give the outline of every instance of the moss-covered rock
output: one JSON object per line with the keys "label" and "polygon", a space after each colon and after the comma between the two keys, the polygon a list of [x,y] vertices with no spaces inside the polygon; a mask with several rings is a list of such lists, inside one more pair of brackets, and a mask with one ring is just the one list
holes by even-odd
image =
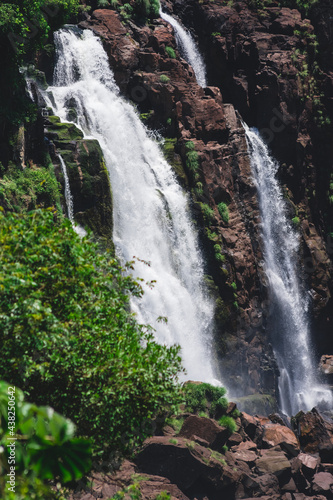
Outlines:
{"label": "moss-covered rock", "polygon": [[234,399],[234,401],[237,405],[240,410],[252,415],[256,414],[263,415],[268,415],[277,412],[277,402],[275,398],[271,395],[267,394],[257,394],[259,393],[247,396]]}
{"label": "moss-covered rock", "polygon": [[183,187],[188,187],[188,179],[183,167],[183,164],[181,158],[175,151],[176,144],[178,139],[172,138],[165,138],[162,148],[165,157],[168,162],[172,167],[179,181]]}
{"label": "moss-covered rock", "polygon": [[112,201],[111,188],[108,174],[101,149],[97,140],[87,140],[84,139],[75,141],[71,145],[67,142],[56,141],[57,147],[63,158],[66,164],[73,198],[74,212],[74,218],[80,225],[89,227],[96,236],[103,239],[108,246],[112,245]]}
{"label": "moss-covered rock", "polygon": [[72,123],[62,123],[59,117],[55,116],[48,116],[45,122],[45,124],[47,131],[47,136],[54,141],[58,141],[79,140],[83,138],[83,133]]}

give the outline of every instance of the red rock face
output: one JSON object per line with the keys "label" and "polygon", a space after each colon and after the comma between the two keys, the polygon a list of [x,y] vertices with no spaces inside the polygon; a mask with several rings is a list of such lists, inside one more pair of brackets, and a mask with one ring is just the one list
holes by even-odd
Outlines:
{"label": "red rock face", "polygon": [[[271,2],[270,6],[257,11],[249,7],[250,2],[237,0],[230,9],[222,0],[200,2],[181,0],[167,5],[188,25],[192,26],[197,34],[208,65],[208,80],[221,89],[224,101],[231,102],[249,124],[257,127],[268,142],[274,155],[282,164],[279,174],[291,201],[291,209],[295,214],[295,206],[302,225],[304,271],[313,299],[316,339],[319,352],[327,355],[333,348],[331,331],[332,317],[332,240],[327,236],[333,215],[328,200],[329,172],[332,172],[333,155],[332,128],[319,127],[315,98],[306,85],[311,75],[311,66],[316,58],[322,70],[321,76],[317,77],[315,94],[323,93],[322,102],[325,113],[333,120],[332,84],[333,55],[331,39],[333,14],[332,3],[325,0],[312,10],[310,20],[295,9],[281,8]],[[319,56],[315,57],[315,48],[307,41],[316,35],[319,46]],[[301,74],[305,63],[309,65],[305,76]]]}

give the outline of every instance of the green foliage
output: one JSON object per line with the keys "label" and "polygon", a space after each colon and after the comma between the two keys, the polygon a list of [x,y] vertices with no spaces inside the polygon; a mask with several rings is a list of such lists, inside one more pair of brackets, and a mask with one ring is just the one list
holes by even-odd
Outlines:
{"label": "green foliage", "polygon": [[226,389],[222,387],[216,387],[206,383],[197,384],[187,383],[184,388],[185,404],[185,410],[192,413],[206,412],[208,411],[210,417],[214,418],[225,411],[228,405],[228,400],[224,397],[226,393]]}
{"label": "green foliage", "polygon": [[98,8],[106,8],[110,6],[110,4],[108,0],[98,0],[97,4]]}
{"label": "green foliage", "polygon": [[[42,482],[46,480],[57,480],[63,483],[79,479],[91,466],[90,455],[91,457],[90,443],[86,440],[74,437],[75,429],[74,424],[49,407],[39,407],[24,401],[23,392],[17,388],[13,391],[8,384],[0,380],[0,493],[2,499],[12,499],[19,500],[28,498],[37,498],[43,500],[47,498],[55,498],[55,494]],[[7,475],[10,470],[8,445],[14,442],[10,439],[13,435],[17,438],[15,444],[16,494],[12,495],[6,486]],[[15,412],[14,429],[10,424],[8,406],[15,403],[14,407],[10,406]]]}
{"label": "green foliage", "polygon": [[[133,484],[116,493],[110,500],[138,500],[142,499],[142,495],[139,482],[134,482]],[[155,498],[154,500],[170,500],[170,494],[166,491],[161,491]],[[141,478],[144,479],[146,478]]]}
{"label": "green foliage", "polygon": [[152,327],[137,324],[129,309],[130,294],[138,299],[143,293],[142,287],[127,273],[133,268],[131,262],[123,270],[109,252],[99,254],[97,245],[77,235],[67,219],[55,225],[52,210],[39,210],[26,214],[0,214],[0,264],[2,271],[0,278],[0,376],[18,386],[24,387],[30,399],[36,403],[49,404],[77,424],[80,435],[92,437],[95,453],[111,447],[122,454],[132,449],[132,444],[144,438],[150,432],[143,424],[163,412],[174,409],[180,400],[177,375],[181,367],[179,348],[158,345],[154,340]]}
{"label": "green foliage", "polygon": [[168,417],[165,423],[173,428],[177,434],[178,434],[181,429],[184,422],[184,418],[182,418]]}
{"label": "green foliage", "polygon": [[163,74],[160,77],[160,82],[163,83],[168,83],[170,80],[171,79],[167,76]]}
{"label": "green foliage", "polygon": [[21,56],[28,50],[40,46],[44,43],[45,39],[49,34],[51,30],[54,31],[69,20],[71,16],[78,14],[80,4],[80,0],[8,0],[0,6],[0,38],[8,35],[15,51]]}
{"label": "green foliage", "polygon": [[208,204],[202,203],[201,202],[201,207],[202,213],[207,224],[208,222],[208,224],[212,223],[215,217],[215,214],[213,210]]}
{"label": "green foliage", "polygon": [[291,8],[296,8],[302,12],[306,14],[308,14],[312,7],[317,4],[319,0],[280,0],[280,5],[283,6]]}
{"label": "green foliage", "polygon": [[296,217],[292,218],[292,222],[295,227],[298,227],[300,223],[300,220],[298,216],[294,216]]}
{"label": "green foliage", "polygon": [[198,173],[199,167],[199,158],[198,154],[195,150],[195,146],[192,140],[185,143],[186,157],[186,165],[188,169],[191,173],[194,178],[195,178]]}
{"label": "green foliage", "polygon": [[225,415],[219,419],[219,424],[227,429],[230,435],[237,431],[237,425],[235,421],[232,417]]}
{"label": "green foliage", "polygon": [[227,465],[225,459],[224,459],[222,454],[212,449],[210,458],[219,461],[223,466]]}
{"label": "green foliage", "polygon": [[228,224],[229,220],[229,210],[227,204],[223,202],[222,202],[218,204],[218,210],[220,215],[222,219],[225,224]]}
{"label": "green foliage", "polygon": [[171,496],[170,495],[167,491],[163,491],[157,495],[155,500],[170,500]]}
{"label": "green foliage", "polygon": [[169,439],[169,443],[174,444],[172,445],[177,445],[178,444],[178,440],[174,438],[170,438],[172,439]]}
{"label": "green foliage", "polygon": [[52,206],[60,207],[60,187],[54,174],[54,169],[52,165],[47,168],[34,166],[20,170],[12,164],[4,177],[0,181],[0,205],[7,210],[21,212],[29,211],[38,206],[46,208]]}
{"label": "green foliage", "polygon": [[165,51],[170,58],[175,59],[176,59],[176,55],[175,50],[171,47],[167,46],[166,48],[165,46]]}
{"label": "green foliage", "polygon": [[136,0],[135,3],[135,12],[137,17],[143,19],[143,20],[152,19],[159,17],[160,4],[159,0]]}

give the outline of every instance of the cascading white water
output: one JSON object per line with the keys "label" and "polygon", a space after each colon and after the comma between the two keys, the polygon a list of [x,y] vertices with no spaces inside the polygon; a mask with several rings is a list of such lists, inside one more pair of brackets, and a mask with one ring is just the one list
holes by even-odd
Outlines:
{"label": "cascading white water", "polygon": [[302,287],[298,275],[297,265],[299,245],[299,238],[289,222],[286,212],[286,204],[276,176],[278,165],[270,156],[267,147],[260,137],[257,129],[250,129],[244,124],[253,174],[258,192],[263,237],[265,270],[267,275],[271,297],[272,311],[272,341],[280,372],[279,383],[280,402],[281,410],[288,415],[294,414],[301,409],[308,410],[324,401],[332,407],[333,399],[330,391],[322,387],[317,383],[313,361],[313,355],[309,332],[308,301],[305,291]]}
{"label": "cascading white water", "polygon": [[70,184],[66,165],[61,155],[59,154],[58,156],[63,174],[64,179],[65,187],[64,191],[68,217],[74,227],[75,224],[74,217],[74,212],[73,199],[70,188]]}
{"label": "cascading white water", "polygon": [[[131,260],[135,256],[150,262],[150,267],[139,261],[135,266],[136,272],[147,281],[156,280],[155,286],[145,292],[143,299],[132,304],[140,322],[152,324],[156,329],[156,341],[170,345],[176,343],[181,345],[183,362],[189,377],[196,380],[215,382],[212,364],[211,335],[214,312],[213,304],[204,288],[203,262],[198,246],[197,235],[191,223],[187,197],[181,189],[169,164],[165,161],[158,145],[141,122],[132,105],[120,97],[106,54],[99,39],[89,30],[80,33],[71,29],[63,29],[55,34],[57,57],[54,86],[49,88],[49,105],[54,100],[56,114],[66,122],[66,104],[70,99],[71,107],[75,101],[79,125],[87,136],[92,136],[99,140],[109,172],[113,191],[114,215],[114,241],[118,255],[124,261]],[[167,316],[168,324],[155,322],[158,316]]]}
{"label": "cascading white water", "polygon": [[182,56],[192,67],[195,73],[198,84],[203,88],[207,87],[206,71],[206,67],[203,59],[199,51],[197,46],[190,33],[177,21],[171,16],[161,11],[160,12],[160,16],[174,28],[175,36],[178,48]]}

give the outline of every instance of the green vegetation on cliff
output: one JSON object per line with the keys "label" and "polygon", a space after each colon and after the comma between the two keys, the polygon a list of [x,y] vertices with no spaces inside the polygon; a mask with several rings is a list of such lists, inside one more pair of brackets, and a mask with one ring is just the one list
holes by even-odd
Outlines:
{"label": "green vegetation on cliff", "polygon": [[168,347],[159,345],[154,341],[151,327],[138,324],[129,309],[130,296],[140,298],[143,293],[142,287],[127,272],[133,268],[131,262],[123,270],[109,252],[98,254],[98,247],[86,238],[82,239],[75,233],[68,220],[57,222],[51,210],[39,210],[26,214],[0,214],[0,263],[2,271],[0,279],[0,378],[22,388],[33,403],[50,405],[76,423],[80,435],[92,438],[95,453],[111,452],[117,454],[130,451],[134,443],[143,439],[151,428],[149,419],[154,419],[159,413],[171,410],[180,400],[177,378],[181,365],[178,346]]}
{"label": "green vegetation on cliff", "polygon": [[0,52],[1,56],[0,91],[0,159],[6,165],[8,161],[8,143],[16,132],[16,128],[22,123],[29,123],[34,117],[36,113],[35,107],[27,97],[25,91],[25,81],[18,68],[32,58],[36,50],[46,44],[49,36],[71,18],[77,14],[80,4],[80,0],[8,0],[0,4]]}

